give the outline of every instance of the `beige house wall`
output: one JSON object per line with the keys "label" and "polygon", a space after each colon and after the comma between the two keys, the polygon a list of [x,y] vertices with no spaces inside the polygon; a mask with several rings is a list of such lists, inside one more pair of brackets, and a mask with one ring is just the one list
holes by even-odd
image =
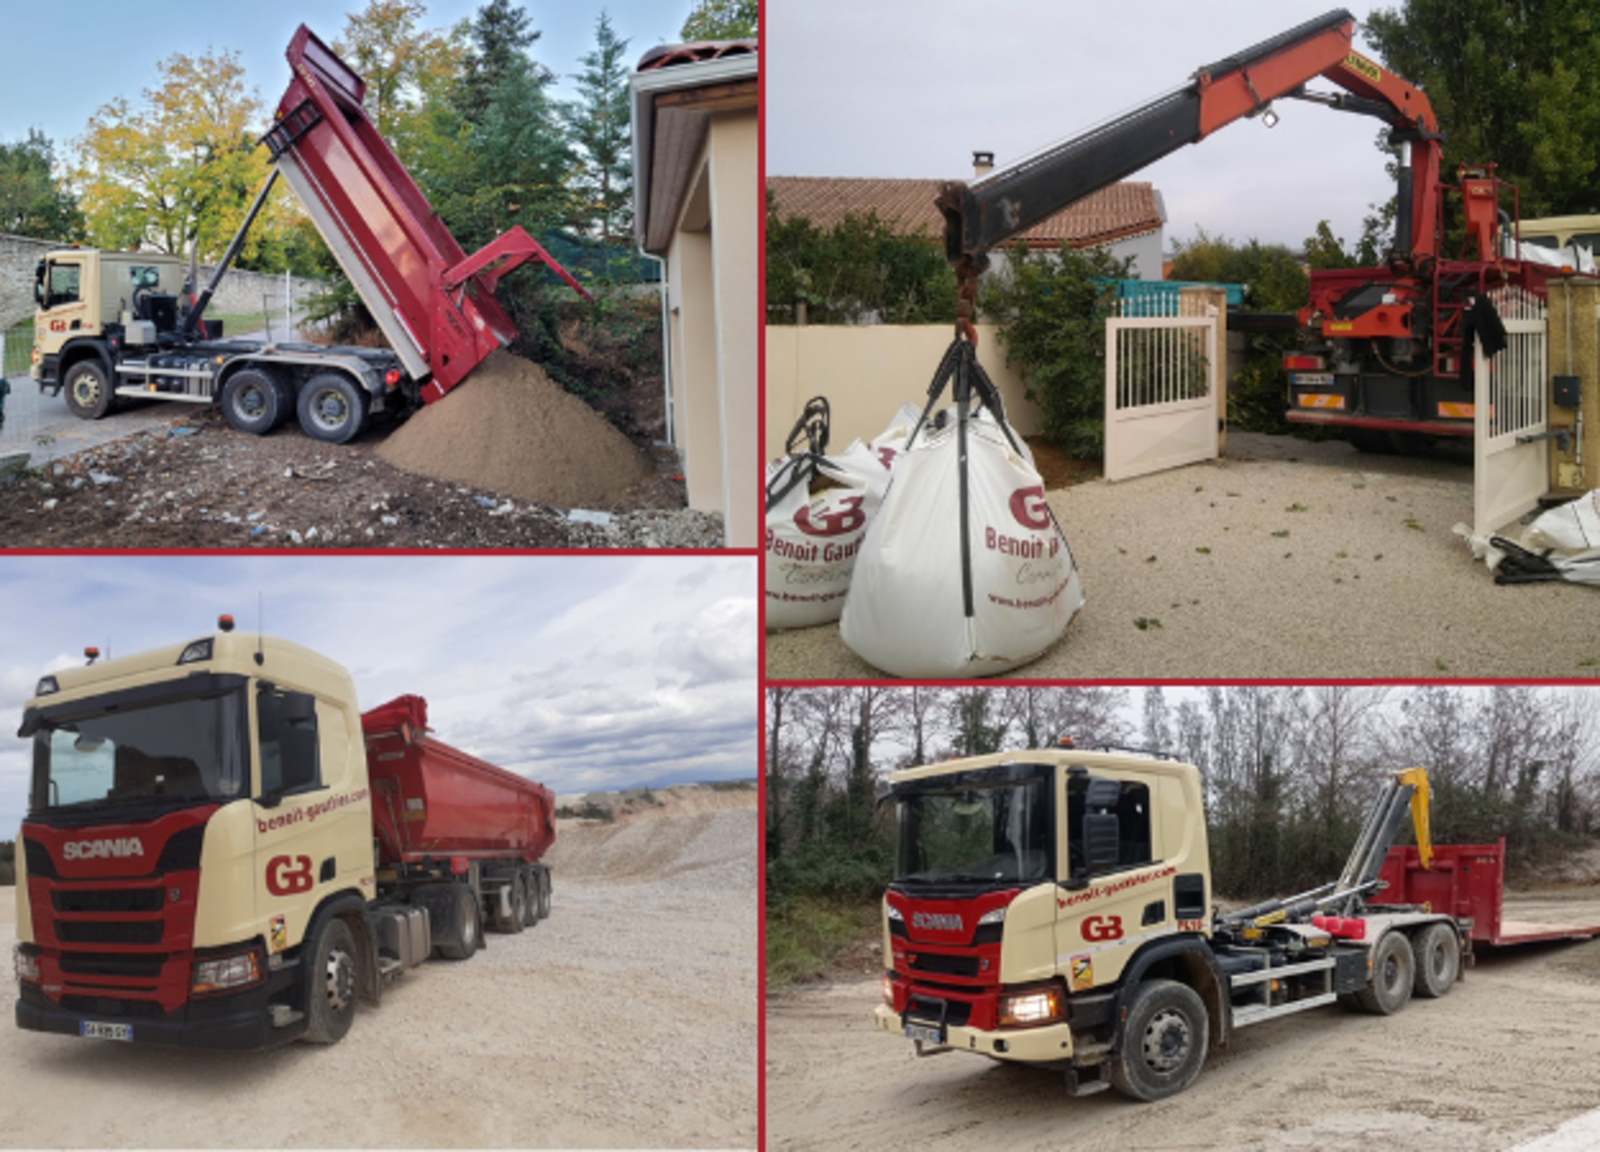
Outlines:
{"label": "beige house wall", "polygon": [[668,293],[674,440],[683,457],[689,507],[723,513],[727,547],[750,548],[760,543],[759,459],[752,431],[758,424],[757,273],[759,266],[758,228],[757,117],[752,109],[712,116],[668,251]]}
{"label": "beige house wall", "polygon": [[[766,386],[765,459],[782,456],[785,441],[807,400],[819,393],[828,399],[831,412],[830,447],[840,450],[854,439],[868,440],[884,431],[899,406],[908,401],[920,408],[927,402],[927,388],[953,336],[951,325],[769,326],[766,330]],[[1040,430],[1038,407],[1025,398],[1023,380],[1008,366],[993,325],[978,324],[978,360],[1002,394],[1009,421],[1024,436]],[[951,401],[948,387],[943,402]]]}

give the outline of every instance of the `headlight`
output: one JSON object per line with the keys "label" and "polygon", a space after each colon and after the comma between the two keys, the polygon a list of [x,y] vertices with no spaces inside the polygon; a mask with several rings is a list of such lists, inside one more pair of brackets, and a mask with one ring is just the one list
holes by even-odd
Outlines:
{"label": "headlight", "polygon": [[1002,906],[984,913],[976,923],[980,926],[990,924],[1000,923],[1004,921],[1006,912],[1006,906]]}
{"label": "headlight", "polygon": [[1046,1024],[1059,1020],[1062,1014],[1063,1002],[1060,988],[1052,986],[1029,991],[1002,995],[999,1002],[999,1026],[1004,1027],[1028,1027]]}
{"label": "headlight", "polygon": [[258,983],[263,978],[258,949],[252,947],[246,951],[195,960],[192,971],[192,991],[194,995],[204,995],[234,990]]}
{"label": "headlight", "polygon": [[892,921],[899,921],[903,922],[903,916],[899,909],[892,905],[886,904],[886,914],[888,919]]}
{"label": "headlight", "polygon": [[15,978],[20,983],[38,983],[40,979],[40,973],[38,955],[32,950],[19,944],[14,946],[14,958]]}

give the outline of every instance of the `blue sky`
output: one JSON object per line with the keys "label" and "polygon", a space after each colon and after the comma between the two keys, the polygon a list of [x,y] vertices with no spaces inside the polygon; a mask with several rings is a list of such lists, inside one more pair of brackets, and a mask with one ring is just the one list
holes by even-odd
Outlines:
{"label": "blue sky", "polygon": [[758,773],[756,560],[752,557],[493,556],[251,557],[0,557],[0,840],[12,839],[26,808],[30,745],[14,736],[24,704],[43,673],[82,662],[82,648],[93,645],[114,657],[210,634],[220,613],[233,613],[241,631],[256,631],[258,591],[265,591],[265,631],[315,648],[350,669],[364,710],[408,691],[428,698],[430,723],[439,738],[566,793],[717,779],[754,779]]}
{"label": "blue sky", "polygon": [[[270,113],[290,78],[283,52],[302,21],[329,43],[342,33],[345,14],[365,8],[365,1],[339,4],[202,3],[198,0],[164,0],[154,6],[108,0],[56,0],[52,3],[8,4],[5,10],[6,51],[0,73],[0,140],[24,139],[30,126],[42,129],[56,144],[59,159],[96,110],[119,95],[136,102],[141,91],[158,83],[157,62],[176,52],[197,56],[212,48],[237,50],[250,80]],[[596,18],[604,8],[618,36],[631,40],[626,54],[631,63],[655,44],[674,42],[693,5],[690,0],[611,0],[599,2],[523,5],[541,36],[530,53],[558,76],[560,88],[570,85],[570,76],[580,69],[579,57],[592,49]],[[482,0],[432,0],[421,26],[442,30],[475,13]]]}
{"label": "blue sky", "polygon": [[[971,179],[973,150],[993,151],[1002,166],[1180,87],[1198,68],[1340,7],[1329,0],[1232,0],[1219,4],[1153,0],[1138,5],[1005,0],[979,7],[958,0],[773,0],[764,16],[767,170],[770,175]],[[1353,245],[1370,203],[1387,201],[1394,191],[1375,143],[1379,121],[1292,100],[1275,103],[1281,122],[1270,131],[1257,120],[1236,122],[1194,146],[1186,147],[1131,178],[1152,181],[1164,195],[1169,217],[1166,239],[1193,239],[1196,227],[1240,241],[1253,238],[1297,247],[1324,217]],[[1357,19],[1356,48],[1368,52],[1359,25],[1371,10],[1399,5],[1352,2],[1344,4]],[[1331,83],[1318,80],[1314,90],[1337,91]]]}

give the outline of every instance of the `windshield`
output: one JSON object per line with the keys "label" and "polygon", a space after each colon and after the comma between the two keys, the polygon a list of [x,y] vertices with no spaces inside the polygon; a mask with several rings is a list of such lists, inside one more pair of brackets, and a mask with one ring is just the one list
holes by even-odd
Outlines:
{"label": "windshield", "polygon": [[909,886],[1000,886],[1044,881],[1054,876],[1054,826],[1051,817],[1049,775],[1023,780],[1008,779],[940,789],[920,789],[899,798],[896,882]]}
{"label": "windshield", "polygon": [[43,722],[34,734],[33,813],[77,812],[105,807],[181,807],[197,801],[227,801],[246,795],[248,768],[245,750],[244,697],[240,691],[168,700],[147,705],[95,708],[95,701],[84,701],[86,711]]}

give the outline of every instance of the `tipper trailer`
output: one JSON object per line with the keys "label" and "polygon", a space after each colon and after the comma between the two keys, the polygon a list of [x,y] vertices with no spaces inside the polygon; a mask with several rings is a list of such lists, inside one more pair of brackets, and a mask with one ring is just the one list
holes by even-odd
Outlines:
{"label": "tipper trailer", "polygon": [[[308,436],[340,444],[359,434],[369,413],[434,402],[454,387],[495,349],[514,340],[517,330],[492,295],[500,278],[526,261],[543,263],[587,299],[588,293],[519,225],[468,258],[363,109],[366,82],[302,24],[285,53],[294,74],[263,142],[272,154],[272,169],[206,287],[196,295],[175,255],[71,249],[50,252],[36,267],[34,379],[43,391],[65,392],[69,410],[86,420],[106,416],[118,397],[219,404],[232,428],[263,435],[296,416]],[[283,175],[390,344],[390,349],[328,347],[307,343],[228,340],[203,313],[279,175]]]}
{"label": "tipper trailer", "polygon": [[19,735],[33,740],[32,790],[17,855],[16,1023],[23,1029],[150,1044],[221,1049],[258,1049],[292,1041],[335,1042],[350,1029],[358,998],[376,1006],[386,985],[433,955],[465,960],[482,945],[484,924],[509,933],[533,926],[550,911],[551,877],[541,858],[554,840],[554,796],[543,786],[488,764],[429,736],[425,701],[408,695],[361,714],[349,672],[306,647],[271,637],[238,633],[224,616],[216,633],[170,647],[96,663],[44,675],[26,706]]}
{"label": "tipper trailer", "polygon": [[[1183,1091],[1199,1073],[1210,1047],[1226,1045],[1234,1029],[1333,1003],[1384,1016],[1403,1009],[1412,997],[1442,997],[1458,979],[1482,918],[1469,918],[1470,902],[1429,903],[1391,899],[1379,877],[1409,808],[1416,826],[1418,868],[1431,864],[1426,773],[1412,768],[1386,780],[1339,879],[1312,891],[1229,913],[1214,911],[1200,775],[1194,766],[1148,755],[1060,748],[982,756],[896,772],[890,779],[897,820],[896,875],[883,900],[884,1002],[873,1013],[876,1028],[911,1039],[919,1056],[962,1051],[1059,1070],[1073,1095],[1114,1087],[1137,1100],[1157,1100]],[[1445,859],[1476,850],[1444,848]]]}

